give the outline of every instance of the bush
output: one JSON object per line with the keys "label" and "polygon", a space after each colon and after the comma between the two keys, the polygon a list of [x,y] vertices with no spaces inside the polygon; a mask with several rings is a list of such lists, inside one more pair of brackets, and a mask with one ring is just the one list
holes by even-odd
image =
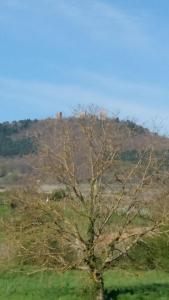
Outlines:
{"label": "bush", "polygon": [[131,252],[130,254],[133,259],[131,264],[135,267],[138,267],[145,270],[150,269],[160,269],[164,270],[168,272],[169,270],[169,241],[168,236],[165,235],[167,234],[162,234],[159,236],[155,236],[157,237],[150,238],[144,243],[140,243],[137,245],[135,247]]}
{"label": "bush", "polygon": [[57,201],[60,200],[64,199],[67,195],[67,193],[65,189],[60,189],[62,188],[58,189],[54,191],[53,192],[51,196],[51,200]]}

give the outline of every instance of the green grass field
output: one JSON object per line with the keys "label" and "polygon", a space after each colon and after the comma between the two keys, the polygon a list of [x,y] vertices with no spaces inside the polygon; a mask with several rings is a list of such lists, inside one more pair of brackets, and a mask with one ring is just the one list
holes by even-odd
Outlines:
{"label": "green grass field", "polygon": [[[86,273],[75,271],[70,271],[63,274],[57,274],[53,272],[48,272],[34,273],[31,275],[26,273],[32,273],[35,268],[27,267],[22,268],[18,266],[5,266],[5,261],[1,267],[0,265],[0,300],[79,300],[93,300],[92,291],[92,285],[90,280]],[[166,268],[161,267],[159,271],[148,271],[144,272],[136,271],[119,271],[121,270],[110,271],[105,274],[105,278],[106,300],[155,300],[169,300],[169,273],[161,271],[169,269],[167,266],[169,261],[168,256],[168,248],[165,242],[162,246],[162,252],[159,252],[160,266],[166,266]],[[10,212],[10,207],[7,205],[0,205],[0,218],[5,218]],[[0,242],[3,242],[4,235],[2,231],[0,234]],[[137,252],[136,254],[138,258],[144,256],[144,253]],[[135,269],[135,267],[131,265],[126,265],[126,269],[131,268]],[[4,196],[2,193],[1,195],[2,199]],[[161,239],[159,243],[163,243]],[[145,265],[144,261],[141,265]]]}
{"label": "green grass field", "polygon": [[[90,290],[90,280],[84,272],[80,272],[71,271],[61,275],[50,272],[40,273],[29,276],[23,273],[17,272],[10,273],[6,271],[4,274],[0,273],[0,300],[74,300],[83,300],[92,299],[92,294]],[[134,300],[138,299],[143,300],[158,300],[156,299],[165,300],[169,299],[169,274],[154,271],[141,273],[132,273],[124,271],[118,271],[114,272],[110,271],[105,274],[105,283],[107,291],[107,299],[123,300],[127,300],[131,299]]]}

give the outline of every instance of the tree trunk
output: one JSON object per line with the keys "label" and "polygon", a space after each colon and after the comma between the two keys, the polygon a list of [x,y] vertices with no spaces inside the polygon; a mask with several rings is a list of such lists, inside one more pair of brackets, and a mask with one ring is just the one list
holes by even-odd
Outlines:
{"label": "tree trunk", "polygon": [[92,273],[92,278],[94,281],[94,300],[103,300],[105,299],[104,294],[104,287],[103,274],[97,271],[93,272]]}
{"label": "tree trunk", "polygon": [[94,299],[99,300],[104,300],[104,290],[102,286],[99,286],[99,288],[97,288],[96,293],[96,298]]}

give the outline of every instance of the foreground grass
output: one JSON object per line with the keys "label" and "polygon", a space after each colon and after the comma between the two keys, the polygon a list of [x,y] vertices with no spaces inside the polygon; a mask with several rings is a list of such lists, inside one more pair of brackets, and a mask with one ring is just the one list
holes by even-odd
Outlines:
{"label": "foreground grass", "polygon": [[155,300],[159,299],[164,300],[169,300],[169,274],[161,272],[156,271],[142,272],[132,272],[134,273],[126,272],[106,272],[105,277],[106,287],[108,292],[107,295],[107,299],[124,300],[144,300],[142,299],[151,300]]}
{"label": "foreground grass", "polygon": [[[85,273],[72,271],[64,274],[55,274],[51,272],[40,273],[29,276],[23,273],[17,272],[12,273],[6,272],[4,274],[0,273],[0,300],[69,300],[83,300],[92,299],[90,287],[91,285],[90,280]],[[141,273],[131,273],[116,271],[118,272],[111,272],[113,271],[105,273],[105,283],[107,291],[107,299],[124,300],[145,300],[151,299],[155,300],[158,299],[165,300],[169,299],[169,274],[154,271]]]}
{"label": "foreground grass", "polygon": [[[52,272],[35,273],[29,276],[25,274],[33,271],[28,269],[23,270],[19,269],[10,272],[9,270],[4,272],[0,271],[0,300],[76,300],[93,300],[91,285],[90,280],[86,273],[73,271],[67,272],[64,274],[56,274]],[[169,300],[169,273],[155,271],[139,272],[131,272],[121,271],[111,271],[106,273],[105,276],[106,300],[114,299],[115,300]],[[7,205],[0,205],[0,219],[6,217],[10,212],[10,207]],[[168,256],[164,256],[164,261],[167,266],[168,264]],[[4,236],[3,232],[0,232],[0,243]],[[168,248],[165,243],[163,248],[168,252]],[[163,252],[159,255],[160,259],[161,259]],[[1,198],[5,196],[1,194]]]}
{"label": "foreground grass", "polygon": [[52,300],[56,299],[61,300],[66,300],[70,299],[75,300],[80,299],[84,300],[88,299],[85,294],[86,294],[85,287],[87,288],[87,279],[85,275],[74,272],[68,272],[62,275],[57,275],[53,273],[45,273],[47,272],[30,276],[19,273],[6,273],[0,275],[0,300],[46,300]]}

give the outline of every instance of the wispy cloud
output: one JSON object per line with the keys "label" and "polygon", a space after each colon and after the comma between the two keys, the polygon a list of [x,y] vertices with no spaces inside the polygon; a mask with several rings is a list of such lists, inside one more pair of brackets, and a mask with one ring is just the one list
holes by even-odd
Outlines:
{"label": "wispy cloud", "polygon": [[[140,121],[152,118],[158,114],[167,117],[166,104],[169,99],[169,89],[153,84],[142,82],[140,78],[146,77],[150,82],[157,82],[158,78],[167,78],[168,71],[163,75],[162,63],[167,62],[162,55],[165,51],[168,58],[168,48],[163,46],[163,53],[156,34],[151,35],[148,29],[149,21],[138,11],[126,10],[125,5],[115,6],[115,1],[95,0],[0,0],[0,34],[3,30],[1,42],[6,38],[1,59],[0,97],[1,111],[3,107],[11,111],[11,115],[0,112],[0,118],[15,118],[16,114],[20,118],[28,116],[41,117],[54,114],[56,110],[69,110],[78,103],[95,103],[101,106],[105,106],[113,112],[120,111],[123,116],[137,117]],[[29,77],[33,80],[26,80],[3,78],[4,74],[15,74],[16,78]],[[131,81],[118,77],[115,73],[120,74],[130,74]],[[12,64],[8,64],[9,54],[13,57]],[[80,70],[79,74],[73,74],[76,67]],[[67,67],[70,71],[67,77]],[[56,85],[49,80],[57,82]],[[52,70],[52,76],[48,70]],[[97,70],[94,74],[91,70]],[[85,74],[84,69],[89,71]],[[37,76],[43,78],[38,80]],[[20,66],[23,61],[23,68]],[[49,63],[49,68],[45,67]]]}
{"label": "wispy cloud", "polygon": [[[151,87],[141,84],[118,80],[114,80],[110,78],[104,78],[100,76],[93,75],[88,75],[88,79],[91,83],[91,85],[87,85],[87,83],[75,85],[62,84],[62,85],[48,83],[48,82],[29,81],[10,79],[6,79],[0,78],[0,99],[1,108],[8,108],[8,114],[10,114],[13,109],[15,113],[18,111],[18,118],[29,117],[45,117],[55,115],[56,110],[61,110],[70,113],[74,106],[80,103],[87,104],[93,103],[106,108],[112,113],[116,113],[119,111],[121,116],[125,117],[136,118],[140,122],[144,122],[150,120],[149,125],[157,116],[163,120],[168,117],[165,107],[165,101],[169,101],[169,90],[163,90],[157,87]],[[158,101],[162,102],[162,98],[164,103],[163,108],[159,109],[158,105]],[[5,115],[3,111],[0,112],[0,118]],[[169,124],[166,125],[169,129]]]}
{"label": "wispy cloud", "polygon": [[142,28],[139,16],[131,15],[123,10],[116,7],[112,4],[108,4],[104,1],[66,1],[65,0],[55,4],[55,12],[63,14],[66,17],[72,22],[76,24],[81,29],[86,31],[86,33],[97,39],[101,39],[104,41],[108,41],[113,44],[120,42],[130,42],[135,45],[139,44],[143,42],[147,42],[148,38],[145,31]]}
{"label": "wispy cloud", "polygon": [[[156,54],[160,55],[160,50],[164,56],[164,54],[168,56],[168,47],[166,44],[166,50],[162,49],[161,44],[157,41],[156,30],[153,35],[149,28],[154,26],[151,15],[149,18],[137,10],[133,11],[127,10],[123,7],[115,5],[113,1],[99,0],[35,0],[0,0],[0,23],[4,22],[9,29],[12,30],[13,20],[17,26],[16,36],[22,35],[23,40],[26,31],[21,28],[31,28],[31,33],[36,32],[37,38],[46,34],[45,38],[55,40],[56,36],[64,34],[62,29],[71,27],[72,34],[79,32],[87,42],[98,43],[100,47],[104,47],[117,48],[121,46],[124,49],[134,50],[137,49],[138,53],[146,52],[152,55]],[[151,20],[152,22],[150,27]]]}
{"label": "wispy cloud", "polygon": [[[74,26],[74,30],[81,31],[93,40],[98,42],[107,43],[114,46],[123,43],[123,46],[127,47],[131,44],[132,47],[136,47],[148,43],[148,38],[145,31],[143,29],[143,23],[141,24],[139,15],[131,15],[123,10],[111,4],[109,4],[102,0],[92,0],[94,1],[86,0],[61,0],[37,0],[35,1],[31,0],[27,1],[19,0],[1,0],[0,5],[0,15],[2,20],[4,13],[8,18],[9,24],[12,19],[15,18],[14,12],[25,12],[30,13],[31,21],[34,17],[37,21],[44,17],[52,20],[52,24],[56,29],[57,18],[63,18],[63,20],[70,23]],[[23,23],[30,22],[30,18],[24,19],[20,16]],[[45,25],[39,29],[39,33],[45,31]],[[54,29],[55,28],[50,27],[52,34]],[[22,30],[21,26],[20,30]]]}

